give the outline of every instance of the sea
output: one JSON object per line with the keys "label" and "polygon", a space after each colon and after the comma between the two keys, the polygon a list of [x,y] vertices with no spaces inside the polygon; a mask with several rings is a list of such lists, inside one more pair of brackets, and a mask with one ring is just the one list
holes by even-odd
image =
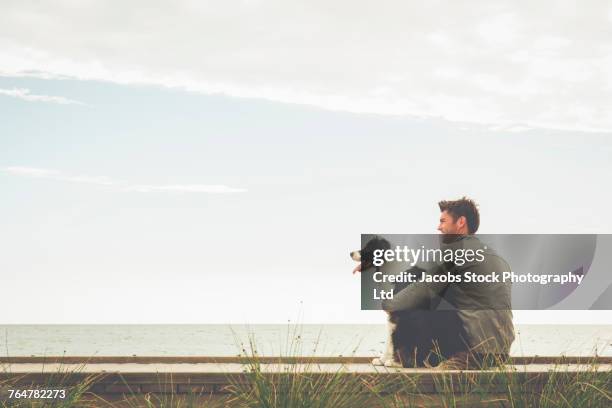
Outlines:
{"label": "sea", "polygon": [[[381,354],[385,345],[386,325],[310,325],[288,325],[54,325],[0,325],[0,347],[2,356],[223,356],[235,356],[256,351],[259,355],[308,356],[369,356]],[[612,356],[612,325],[516,325],[516,338],[510,351],[513,356],[596,356]]]}

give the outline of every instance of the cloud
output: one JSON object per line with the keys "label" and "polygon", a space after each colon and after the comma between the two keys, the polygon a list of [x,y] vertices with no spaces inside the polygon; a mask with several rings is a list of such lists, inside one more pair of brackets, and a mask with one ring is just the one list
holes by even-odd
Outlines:
{"label": "cloud", "polygon": [[605,0],[556,2],[554,6],[509,0],[479,0],[466,7],[460,2],[388,1],[385,6],[363,1],[316,1],[302,2],[229,0],[224,2],[193,1],[157,2],[151,0],[119,5],[100,0],[89,0],[87,7],[77,7],[74,2],[37,3],[9,0],[0,5],[0,66],[4,75],[24,75],[109,81],[125,84],[153,84],[206,93],[215,93],[313,105],[321,108],[354,112],[429,117],[489,126],[542,128],[612,132],[612,30],[609,3]]}
{"label": "cloud", "polygon": [[151,192],[170,192],[193,193],[235,193],[246,192],[245,189],[234,188],[221,185],[134,185],[126,188],[126,190],[146,193]]}
{"label": "cloud", "polygon": [[198,184],[176,185],[149,185],[133,184],[114,180],[108,177],[102,176],[74,175],[67,174],[63,172],[55,170],[17,166],[12,166],[3,169],[5,173],[10,175],[37,178],[50,179],[59,181],[90,184],[102,186],[108,186],[116,188],[122,191],[145,193],[211,193],[215,194],[232,193],[239,193],[246,192],[246,189],[236,188],[220,185],[204,185]]}
{"label": "cloud", "polygon": [[5,172],[11,175],[50,179],[61,181],[102,185],[110,186],[118,184],[107,177],[96,177],[81,175],[71,175],[55,170],[28,167],[12,166],[4,169]]}
{"label": "cloud", "polygon": [[15,88],[11,89],[0,89],[0,95],[3,95],[17,98],[28,101],[35,102],[45,102],[63,104],[76,104],[83,105],[83,103],[78,101],[69,99],[64,97],[56,96],[41,95],[31,94],[29,89],[21,88]]}

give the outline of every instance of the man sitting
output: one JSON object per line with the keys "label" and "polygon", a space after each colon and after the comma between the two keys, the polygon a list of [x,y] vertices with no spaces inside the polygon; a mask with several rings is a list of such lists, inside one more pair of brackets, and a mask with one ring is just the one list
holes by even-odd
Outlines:
{"label": "man sitting", "polygon": [[[382,308],[389,313],[403,315],[415,320],[409,325],[421,333],[411,333],[420,337],[431,336],[431,350],[408,350],[405,354],[422,359],[436,354],[436,346],[444,345],[442,359],[449,357],[440,366],[445,368],[470,369],[499,364],[507,359],[511,345],[514,340],[514,331],[512,319],[510,283],[441,282],[432,281],[412,283],[389,299],[383,301]],[[484,255],[482,260],[466,263],[460,266],[452,262],[442,263],[423,273],[432,275],[448,273],[462,275],[467,272],[477,275],[488,275],[495,271],[499,272],[510,271],[509,264],[494,251],[486,246],[474,235],[478,229],[480,221],[479,212],[475,203],[465,197],[455,201],[440,201],[439,206],[441,213],[438,229],[441,234],[441,245],[442,249],[463,250],[480,250]],[[438,310],[441,298],[451,305],[451,310]],[[415,361],[417,366],[427,362]],[[436,310],[431,310],[433,304]]]}

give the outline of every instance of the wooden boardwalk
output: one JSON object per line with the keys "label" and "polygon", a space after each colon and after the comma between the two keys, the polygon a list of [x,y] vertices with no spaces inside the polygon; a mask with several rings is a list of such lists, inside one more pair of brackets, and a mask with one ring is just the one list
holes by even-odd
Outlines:
{"label": "wooden boardwalk", "polygon": [[[89,393],[108,401],[121,401],[127,396],[135,397],[150,394],[168,394],[177,395],[198,394],[200,399],[212,400],[227,397],[230,385],[249,383],[248,367],[242,359],[235,357],[67,357],[11,357],[0,359],[0,385],[25,388],[34,386],[58,384],[65,386],[90,381]],[[610,382],[612,373],[612,357],[587,358],[569,357],[541,357],[515,358],[502,374],[497,370],[462,371],[452,370],[378,367],[370,364],[371,357],[351,357],[291,358],[261,357],[259,366],[261,374],[276,378],[280,375],[296,375],[307,373],[312,377],[339,374],[362,378],[365,383],[375,380],[398,381],[408,380],[418,384],[419,393],[433,395],[444,392],[443,387],[447,387],[450,378],[454,386],[460,388],[476,378],[484,378],[492,396],[507,384],[507,376],[511,375],[518,382],[528,384],[530,392],[537,392],[549,379],[551,371],[555,371],[555,381],[571,381],[580,373],[589,372]]]}

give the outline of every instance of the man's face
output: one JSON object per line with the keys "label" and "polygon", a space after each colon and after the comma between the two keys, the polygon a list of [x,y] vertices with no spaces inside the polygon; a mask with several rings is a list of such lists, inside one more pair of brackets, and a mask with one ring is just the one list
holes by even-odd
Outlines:
{"label": "man's face", "polygon": [[447,212],[448,211],[443,211],[440,216],[440,222],[438,227],[438,231],[444,235],[460,235],[462,231],[461,230],[461,225],[460,227],[459,218],[456,222],[452,215]]}

